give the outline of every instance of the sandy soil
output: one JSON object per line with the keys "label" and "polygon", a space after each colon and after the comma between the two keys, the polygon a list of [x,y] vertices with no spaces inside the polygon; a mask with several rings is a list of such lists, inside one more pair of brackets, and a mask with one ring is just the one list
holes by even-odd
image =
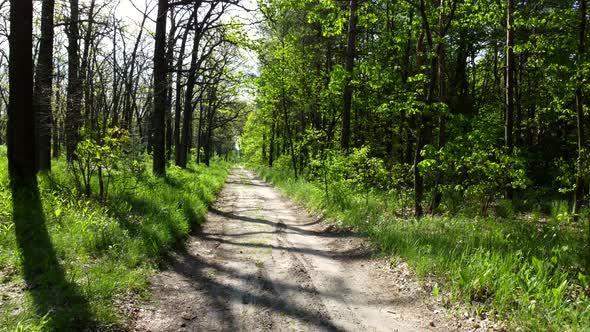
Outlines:
{"label": "sandy soil", "polygon": [[152,299],[138,308],[133,327],[135,331],[405,331],[454,330],[451,325],[424,304],[421,289],[404,265],[390,266],[389,259],[373,258],[373,252],[364,240],[350,233],[335,230],[285,198],[269,185],[257,179],[253,173],[242,168],[233,170],[217,203],[209,212],[208,219],[200,233],[189,238],[186,252],[173,254],[168,261],[168,266],[151,280]]}

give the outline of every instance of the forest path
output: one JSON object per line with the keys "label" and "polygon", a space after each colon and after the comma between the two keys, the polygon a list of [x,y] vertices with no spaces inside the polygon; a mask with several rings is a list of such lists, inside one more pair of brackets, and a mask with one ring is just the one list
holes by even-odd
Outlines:
{"label": "forest path", "polygon": [[216,205],[211,209],[201,232],[189,238],[186,251],[171,256],[166,269],[151,279],[152,299],[138,312],[133,328],[137,331],[398,331],[451,330],[447,324],[422,303],[420,289],[404,266],[391,267],[387,259],[372,258],[372,252],[361,238],[352,234],[337,232],[286,199],[268,184],[257,179],[254,173],[242,168],[235,168],[231,173]]}

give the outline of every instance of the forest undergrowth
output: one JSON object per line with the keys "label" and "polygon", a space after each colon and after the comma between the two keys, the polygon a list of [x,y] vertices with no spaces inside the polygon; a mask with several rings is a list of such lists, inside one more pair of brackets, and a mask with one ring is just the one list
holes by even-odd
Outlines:
{"label": "forest undergrowth", "polygon": [[403,260],[415,270],[429,296],[449,309],[449,312],[460,318],[478,316],[498,322],[509,330],[521,329],[535,331],[586,331],[590,325],[590,284],[585,258],[588,250],[584,222],[573,223],[568,213],[569,207],[567,201],[546,202],[547,209],[537,206],[526,213],[516,212],[511,202],[501,201],[483,216],[476,202],[463,201],[459,203],[449,200],[443,201],[442,212],[416,220],[407,208],[411,203],[412,192],[388,192],[374,188],[354,186],[348,179],[322,181],[320,177],[294,178],[287,162],[271,168],[254,163],[249,165],[265,180],[274,184],[287,195],[308,208],[341,226],[351,228],[367,236],[394,265]]}
{"label": "forest undergrowth", "polygon": [[229,170],[229,164],[221,161],[213,161],[209,167],[192,163],[185,171],[178,167],[170,167],[166,177],[159,178],[146,171],[148,159],[143,166],[134,162],[134,171],[124,167],[110,170],[112,181],[107,198],[99,199],[96,178],[91,179],[91,197],[78,193],[63,159],[56,161],[52,173],[38,175],[39,190],[38,196],[42,205],[42,214],[50,240],[48,248],[41,248],[49,256],[54,255],[58,265],[44,270],[49,271],[32,283],[25,283],[23,270],[28,266],[19,250],[12,216],[20,203],[13,205],[6,160],[6,148],[0,145],[0,294],[0,330],[13,331],[90,330],[118,330],[124,327],[126,316],[124,301],[137,296],[147,296],[148,278],[167,251],[178,248],[191,230],[203,222],[209,204],[213,202],[221,189]]}

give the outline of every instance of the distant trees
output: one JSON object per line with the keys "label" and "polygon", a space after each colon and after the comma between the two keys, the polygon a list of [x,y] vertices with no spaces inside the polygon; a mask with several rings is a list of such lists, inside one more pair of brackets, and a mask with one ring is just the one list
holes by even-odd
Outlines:
{"label": "distant trees", "polygon": [[[217,120],[222,117],[230,122],[238,121],[240,112],[231,107],[233,115],[226,118],[222,115],[239,95],[236,91],[245,81],[238,66],[241,60],[237,50],[246,43],[242,23],[229,19],[228,10],[239,5],[239,1],[159,1],[156,7],[148,2],[143,6],[136,8],[140,18],[138,22],[126,22],[117,15],[117,3],[101,0],[56,2],[50,0],[39,2],[40,24],[31,29],[37,43],[29,42],[32,61],[30,67],[35,71],[33,104],[35,122],[31,128],[16,129],[6,123],[7,117],[13,123],[19,119],[20,113],[9,112],[10,116],[3,114],[10,97],[4,91],[8,52],[0,52],[0,102],[0,145],[6,137],[10,143],[35,148],[35,155],[30,161],[40,170],[51,171],[51,156],[58,158],[62,146],[78,185],[83,188],[84,178],[78,156],[88,157],[88,148],[106,149],[114,138],[107,135],[118,132],[112,128],[124,128],[132,142],[128,148],[140,153],[153,153],[154,174],[164,175],[167,162],[174,153],[177,166],[186,167],[191,155],[191,149],[198,146],[194,159],[208,161],[213,153],[215,145],[234,148],[231,143],[215,141],[220,127]],[[23,160],[28,150],[10,148],[14,161]],[[102,188],[104,167],[98,167],[96,171]],[[155,39],[149,33],[152,21],[157,22]],[[9,26],[8,20],[0,21],[0,31]],[[237,138],[219,134],[219,139],[232,141]],[[15,130],[26,139],[14,140]],[[0,5],[0,11],[6,11],[9,7]]]}
{"label": "distant trees", "polygon": [[[265,38],[258,47],[262,73],[257,80],[259,109],[250,116],[243,148],[250,157],[271,166],[289,167],[296,174],[315,179],[330,173],[329,159],[348,158],[357,151],[370,151],[368,157],[382,161],[388,175],[378,187],[395,188],[414,196],[414,216],[422,216],[426,200],[431,214],[458,200],[479,203],[483,214],[501,198],[519,205],[525,197],[543,200],[545,193],[571,200],[575,216],[587,196],[588,160],[586,87],[589,76],[586,52],[587,24],[586,1],[575,0],[536,3],[510,0],[476,2],[457,0],[394,0],[296,3],[280,0],[261,2],[261,9],[267,19],[262,30]],[[355,178],[356,174],[343,174],[346,181]]]}

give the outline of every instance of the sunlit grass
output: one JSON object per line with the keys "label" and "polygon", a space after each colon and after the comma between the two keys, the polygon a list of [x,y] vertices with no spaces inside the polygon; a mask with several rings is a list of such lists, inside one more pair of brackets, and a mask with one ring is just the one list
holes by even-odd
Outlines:
{"label": "sunlit grass", "polygon": [[461,215],[422,218],[418,220],[411,218],[400,218],[400,203],[385,197],[376,191],[368,194],[337,183],[330,183],[330,194],[326,195],[321,184],[311,181],[293,179],[290,172],[255,166],[262,178],[275,184],[285,193],[307,207],[325,214],[328,218],[350,227],[368,236],[383,253],[400,256],[414,268],[420,278],[434,280],[439,284],[436,290],[436,298],[451,309],[458,309],[457,303],[467,307],[473,315],[485,316],[503,321],[509,329],[522,328],[526,330],[545,331],[583,330],[590,326],[590,290],[584,266],[588,250],[583,223],[575,224],[563,219],[563,202],[552,203],[552,213],[539,221],[539,215],[528,218],[518,218],[481,217]]}
{"label": "sunlit grass", "polygon": [[[178,247],[189,232],[203,222],[208,204],[212,203],[223,184],[230,166],[222,162],[214,162],[210,168],[193,164],[185,171],[175,167],[169,167],[167,178],[158,178],[146,173],[137,180],[134,176],[121,172],[116,175],[106,203],[74,195],[65,170],[65,164],[62,160],[55,164],[51,175],[39,175],[39,184],[44,213],[49,234],[58,259],[63,269],[67,281],[72,282],[88,303],[93,317],[76,317],[76,308],[66,307],[54,308],[50,315],[41,315],[35,312],[35,302],[29,292],[38,290],[26,290],[21,272],[22,258],[19,254],[11,218],[12,207],[5,152],[5,147],[0,147],[0,293],[4,294],[0,308],[0,330],[74,330],[89,325],[105,329],[122,327],[126,319],[118,308],[117,301],[124,301],[127,296],[146,295],[148,278],[166,251]],[[49,296],[62,296],[59,289],[43,290]]]}

